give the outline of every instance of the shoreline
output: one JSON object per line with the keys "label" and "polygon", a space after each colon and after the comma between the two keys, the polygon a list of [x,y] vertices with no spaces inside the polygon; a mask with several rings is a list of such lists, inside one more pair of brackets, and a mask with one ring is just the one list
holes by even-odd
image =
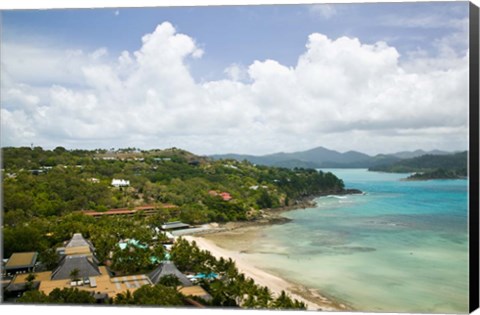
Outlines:
{"label": "shoreline", "polygon": [[210,234],[226,232],[244,228],[275,225],[291,222],[291,219],[282,216],[283,213],[291,211],[312,208],[317,205],[314,199],[333,195],[341,196],[348,195],[366,194],[358,189],[345,189],[342,191],[332,191],[326,192],[313,196],[308,196],[296,201],[295,205],[276,207],[278,208],[271,208],[261,209],[261,217],[243,221],[231,221],[224,223],[215,223],[215,222],[204,224],[205,229],[189,232],[177,236],[190,235],[201,236]]}
{"label": "shoreline", "polygon": [[292,220],[281,215],[282,213],[290,211],[310,208],[317,206],[313,199],[321,196],[319,196],[305,198],[294,205],[274,208],[261,209],[261,217],[243,221],[231,221],[223,223],[219,223],[213,222],[204,224],[198,227],[202,229],[195,231],[191,231],[185,230],[185,234],[178,234],[175,236],[183,236],[191,235],[200,236],[213,234],[226,232],[244,228],[249,228],[289,223]]}
{"label": "shoreline", "polygon": [[292,220],[281,215],[289,211],[311,208],[316,206],[315,198],[323,197],[333,195],[363,194],[365,193],[357,189],[345,189],[341,191],[330,191],[318,195],[305,197],[299,200],[293,205],[275,208],[263,209],[261,217],[253,220],[228,222],[223,224],[213,223],[203,225],[207,228],[192,233],[188,233],[177,236],[184,238],[190,242],[195,241],[197,245],[200,249],[209,251],[212,255],[218,258],[222,257],[226,259],[230,258],[235,261],[237,269],[246,276],[253,279],[256,284],[268,287],[277,297],[283,290],[293,298],[305,303],[308,310],[327,311],[353,311],[355,310],[345,304],[323,295],[317,290],[285,279],[269,271],[256,267],[246,260],[244,255],[249,254],[242,250],[233,250],[222,247],[219,243],[214,240],[222,237],[229,233],[242,233],[251,230],[260,231],[262,226],[269,226],[291,222]]}
{"label": "shoreline", "polygon": [[328,298],[322,295],[314,289],[308,288],[302,285],[294,283],[255,266],[250,263],[243,257],[245,254],[239,251],[222,248],[212,240],[199,236],[186,235],[180,236],[190,242],[194,241],[200,249],[209,251],[214,257],[218,258],[222,257],[226,259],[230,258],[235,261],[236,268],[247,277],[253,279],[256,284],[267,287],[277,297],[283,290],[293,298],[305,303],[308,310],[327,311],[349,311],[353,310],[343,304]]}

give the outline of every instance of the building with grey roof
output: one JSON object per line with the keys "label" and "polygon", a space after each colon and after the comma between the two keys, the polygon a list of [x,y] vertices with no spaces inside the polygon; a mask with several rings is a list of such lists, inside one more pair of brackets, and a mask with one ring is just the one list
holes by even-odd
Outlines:
{"label": "building with grey roof", "polygon": [[51,280],[67,279],[71,278],[71,272],[76,269],[78,270],[78,278],[83,278],[97,276],[102,275],[98,267],[91,257],[87,255],[75,255],[71,256],[65,256],[61,261],[59,265],[52,273]]}
{"label": "building with grey roof", "polygon": [[[4,290],[9,293],[22,293],[26,291],[27,289],[27,282],[19,283],[10,282],[6,287]],[[31,289],[35,289],[36,290],[38,289],[40,285],[40,281],[34,281],[33,280]]]}
{"label": "building with grey roof", "polygon": [[191,281],[181,272],[179,271],[173,262],[169,261],[162,261],[162,263],[153,271],[149,274],[147,275],[150,279],[153,284],[158,284],[161,278],[165,276],[172,275],[176,276],[179,280],[181,282],[182,286],[191,286],[193,285]]}
{"label": "building with grey roof", "polygon": [[71,239],[67,244],[65,247],[65,248],[84,247],[88,246],[90,249],[92,253],[93,251],[94,253],[95,249],[92,243],[88,241],[83,237],[81,233],[75,233]]}

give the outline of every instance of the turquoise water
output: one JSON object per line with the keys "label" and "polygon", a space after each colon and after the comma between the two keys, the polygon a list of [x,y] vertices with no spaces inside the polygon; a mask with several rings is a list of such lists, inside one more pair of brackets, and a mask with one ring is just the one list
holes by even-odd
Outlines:
{"label": "turquoise water", "polygon": [[259,266],[272,271],[290,280],[318,290],[360,311],[449,313],[468,312],[468,240],[467,231],[468,213],[467,180],[399,181],[407,175],[370,172],[363,169],[329,169],[333,173],[343,179],[347,188],[355,188],[365,191],[366,195],[331,196],[318,198],[316,208],[292,211],[285,214],[292,222],[267,228],[255,244],[251,259]]}

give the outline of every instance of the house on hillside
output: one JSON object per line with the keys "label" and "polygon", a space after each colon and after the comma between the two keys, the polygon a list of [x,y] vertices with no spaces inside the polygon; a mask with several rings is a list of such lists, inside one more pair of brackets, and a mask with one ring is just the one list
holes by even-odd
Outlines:
{"label": "house on hillside", "polygon": [[152,159],[156,162],[158,162],[171,161],[171,158],[167,157],[156,157]]}
{"label": "house on hillside", "polygon": [[221,198],[225,201],[230,201],[232,199],[232,195],[231,197],[230,193],[226,192],[223,192],[219,194]]}
{"label": "house on hillside", "polygon": [[121,187],[128,187],[130,185],[130,181],[129,180],[119,179],[112,179],[111,185],[118,188]]}
{"label": "house on hillside", "polygon": [[214,197],[218,196],[222,198],[224,201],[228,201],[234,198],[229,194],[231,193],[225,192],[220,192],[220,193],[214,190],[211,190],[208,192],[210,196]]}
{"label": "house on hillside", "polygon": [[[15,299],[29,289],[37,289],[48,296],[54,289],[74,288],[89,292],[99,303],[104,302],[120,293],[132,292],[145,285],[154,285],[159,282],[161,278],[167,275],[174,275],[181,281],[177,289],[186,296],[199,297],[207,301],[213,299],[202,287],[193,285],[191,281],[181,272],[177,269],[173,262],[163,261],[149,274],[112,276],[106,266],[99,266],[98,262],[94,255],[95,247],[78,232],[60,249],[63,255],[57,268],[53,271],[33,272],[36,259],[36,253],[16,253],[5,263],[18,268],[27,268],[1,284],[7,294],[8,298]],[[191,298],[188,302],[197,307],[203,306]],[[28,272],[32,271],[33,277]],[[177,224],[182,222],[172,222]]]}
{"label": "house on hillside", "polygon": [[254,186],[250,186],[249,189],[254,190],[258,190],[260,187],[264,189],[268,189],[268,186],[264,185],[261,186],[257,185],[252,185]]}

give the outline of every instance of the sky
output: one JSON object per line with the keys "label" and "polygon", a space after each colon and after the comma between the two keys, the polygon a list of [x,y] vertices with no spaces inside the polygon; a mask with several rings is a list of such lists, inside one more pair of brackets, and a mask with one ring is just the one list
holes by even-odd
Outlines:
{"label": "sky", "polygon": [[299,151],[321,146],[342,152],[354,150],[372,155],[417,149],[464,150],[468,148],[468,2],[374,3],[184,7],[29,10],[1,10],[1,145],[82,148],[90,149],[135,147],[143,149],[177,147],[199,154],[235,153],[262,154]]}

